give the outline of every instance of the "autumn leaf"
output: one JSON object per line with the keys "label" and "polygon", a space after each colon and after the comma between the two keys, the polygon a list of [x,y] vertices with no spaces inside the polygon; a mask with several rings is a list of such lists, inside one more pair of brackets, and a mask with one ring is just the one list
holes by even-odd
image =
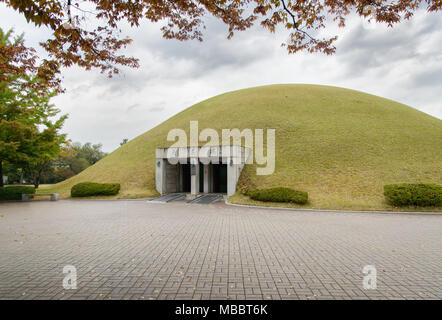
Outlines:
{"label": "autumn leaf", "polygon": [[[245,31],[258,24],[272,34],[279,27],[285,28],[288,35],[282,45],[291,54],[302,51],[311,53],[318,52],[330,55],[336,52],[334,44],[337,40],[336,35],[320,36],[322,30],[334,30],[335,25],[342,28],[346,26],[346,17],[353,12],[364,18],[371,14],[365,9],[369,4],[375,11],[377,23],[384,23],[390,27],[409,19],[419,8],[426,6],[428,13],[442,10],[442,1],[438,0],[391,1],[387,0],[368,1],[364,0],[345,1],[265,0],[222,0],[168,1],[86,0],[76,4],[71,1],[40,1],[0,0],[8,6],[24,16],[28,22],[38,27],[45,26],[52,30],[52,36],[41,43],[42,47],[48,52],[50,58],[41,70],[41,74],[50,78],[59,66],[70,67],[74,65],[87,70],[97,68],[110,77],[119,73],[119,67],[124,66],[136,68],[140,65],[138,59],[118,53],[131,44],[132,40],[121,34],[121,27],[127,24],[135,28],[145,21],[162,24],[160,30],[164,38],[183,41],[190,40],[202,41],[205,27],[206,16],[210,15],[225,25],[227,38],[232,38],[236,32]],[[67,9],[63,8],[63,3],[67,3]],[[91,11],[84,8],[95,8]]]}

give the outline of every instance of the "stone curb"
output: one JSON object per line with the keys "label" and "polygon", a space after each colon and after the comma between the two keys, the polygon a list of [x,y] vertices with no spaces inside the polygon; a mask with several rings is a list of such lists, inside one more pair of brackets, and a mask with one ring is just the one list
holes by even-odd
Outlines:
{"label": "stone curb", "polygon": [[[442,215],[442,212],[420,212],[416,211],[412,212],[402,211],[366,211],[344,210],[316,209],[303,209],[295,208],[277,207],[273,207],[259,206],[238,204],[232,203],[225,199],[224,203],[229,206],[243,207],[248,208],[274,210],[296,211],[303,212],[318,212],[341,213],[360,213],[383,214],[391,214],[422,215],[431,215],[435,216]],[[122,201],[145,201],[149,203],[157,203],[149,201],[156,198],[140,198],[136,199],[62,199],[58,201]],[[8,201],[9,203],[14,202],[22,203],[22,201]],[[2,203],[7,203],[6,201]]]}
{"label": "stone curb", "polygon": [[419,215],[442,215],[442,212],[420,212],[416,211],[412,212],[400,211],[365,211],[343,210],[338,210],[316,209],[300,209],[296,208],[278,207],[272,207],[262,206],[248,205],[238,204],[232,203],[227,200],[226,199],[225,204],[231,206],[251,208],[260,209],[271,209],[291,211],[308,212],[318,212],[341,213],[361,213],[384,214],[393,214],[398,215],[396,214]]}

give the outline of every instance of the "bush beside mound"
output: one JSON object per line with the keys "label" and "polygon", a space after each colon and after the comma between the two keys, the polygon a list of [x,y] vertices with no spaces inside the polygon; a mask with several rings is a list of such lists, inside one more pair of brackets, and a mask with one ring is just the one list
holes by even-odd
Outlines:
{"label": "bush beside mound", "polygon": [[442,186],[435,184],[426,184],[422,183],[416,184],[407,184],[392,184],[384,186],[384,195],[388,204],[398,207],[405,206],[417,206],[421,207],[430,206],[442,206]]}
{"label": "bush beside mound", "polygon": [[288,188],[282,187],[277,188],[250,190],[248,193],[249,197],[254,200],[262,201],[267,202],[279,202],[301,204],[306,204],[308,201],[308,192],[299,191]]}
{"label": "bush beside mound", "polygon": [[22,194],[35,194],[35,187],[31,186],[6,186],[4,187],[0,187],[0,201],[19,200],[23,199],[22,198]]}
{"label": "bush beside mound", "polygon": [[118,194],[120,187],[120,183],[101,183],[85,182],[74,185],[71,189],[71,197],[79,197],[100,196],[109,196]]}

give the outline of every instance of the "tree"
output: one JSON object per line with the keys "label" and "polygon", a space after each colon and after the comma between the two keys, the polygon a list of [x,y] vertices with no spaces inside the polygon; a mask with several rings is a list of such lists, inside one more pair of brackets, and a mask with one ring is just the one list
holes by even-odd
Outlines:
{"label": "tree", "polygon": [[[280,25],[289,31],[288,41],[283,44],[290,53],[303,51],[333,54],[336,49],[333,44],[336,40],[336,35],[318,39],[317,31],[327,27],[327,17],[336,22],[341,27],[345,27],[345,17],[352,12],[367,18],[374,10],[376,14],[375,22],[385,22],[390,27],[410,18],[419,7],[424,4],[429,12],[442,10],[442,0],[342,0],[338,1],[322,0],[189,0],[163,1],[141,0],[136,1],[118,0],[85,0],[80,3],[69,0],[62,1],[0,0],[10,7],[24,15],[29,22],[37,26],[44,25],[53,30],[53,36],[42,44],[49,54],[53,64],[47,63],[48,70],[56,71],[58,63],[67,67],[75,64],[88,70],[93,67],[100,68],[102,72],[108,72],[109,76],[118,72],[118,66],[138,67],[138,59],[116,54],[119,50],[124,48],[131,43],[131,39],[121,37],[120,26],[121,22],[127,22],[133,27],[138,27],[143,18],[153,22],[165,21],[161,30],[165,38],[183,40],[195,39],[202,42],[204,25],[203,17],[210,14],[228,26],[228,38],[232,37],[236,31],[246,30],[257,22],[272,33]],[[89,25],[96,25],[94,29],[86,30],[81,24],[87,20]],[[82,17],[73,15],[72,12],[81,13]]]}
{"label": "tree", "polygon": [[128,142],[128,140],[126,137],[125,140],[124,138],[120,144],[120,146],[122,146]]}
{"label": "tree", "polygon": [[[19,122],[15,122],[6,124],[3,121],[0,125],[0,177],[3,177],[3,165],[10,163],[16,164],[20,163],[21,164],[26,163],[29,159],[28,155],[26,151],[26,146],[29,146],[32,139],[32,136],[35,132],[29,127],[20,125]],[[3,187],[3,179],[0,179],[0,187]],[[22,166],[18,166],[21,168]]]}
{"label": "tree", "polygon": [[66,135],[59,132],[61,129],[67,116],[66,115],[53,122],[48,119],[47,118],[44,124],[47,128],[33,135],[32,144],[29,150],[28,159],[25,163],[25,167],[34,184],[35,188],[39,187],[41,177],[43,173],[51,168],[55,159],[57,159],[62,151],[62,147],[66,142]]}
{"label": "tree", "polygon": [[[60,112],[48,101],[60,91],[59,82],[53,78],[54,74],[45,77],[41,68],[36,66],[35,61],[36,57],[33,52],[24,46],[23,35],[12,39],[12,30],[4,33],[0,28],[0,162],[0,176],[3,176],[3,163],[8,162],[21,168],[28,166],[31,161],[35,161],[37,156],[36,149],[42,147],[43,143],[49,143],[49,137],[55,137],[67,116],[63,116],[57,120],[51,120]],[[0,179],[0,186],[3,186],[3,179]]]}
{"label": "tree", "polygon": [[[0,113],[1,117],[0,126],[0,177],[3,177],[3,166],[6,161],[12,163],[24,163],[29,159],[26,151],[31,144],[33,133],[34,135],[36,131],[34,127],[23,122],[17,119],[24,114],[23,113],[20,107],[11,112],[4,113],[5,106],[0,103]],[[3,187],[3,178],[0,181],[0,187]],[[3,95],[0,92],[0,101]]]}
{"label": "tree", "polygon": [[83,158],[85,159],[92,165],[94,164],[106,156],[107,154],[101,150],[102,146],[102,144],[101,143],[97,144],[93,144],[89,142],[86,142],[82,147],[78,149],[78,156]]}
{"label": "tree", "polygon": [[[46,90],[46,88],[51,88],[57,92],[62,92],[61,83],[59,76],[59,63],[53,60],[39,59],[34,49],[26,47],[23,39],[23,35],[16,37],[12,40],[12,29],[5,33],[0,27],[0,82],[11,82],[17,88],[25,89],[33,88],[37,94],[39,89]],[[33,75],[33,79],[28,78],[31,73]]]}
{"label": "tree", "polygon": [[[0,177],[3,177],[3,165],[6,160],[13,163],[26,160],[27,156],[25,150],[29,144],[35,129],[33,125],[35,117],[35,113],[32,109],[33,99],[33,95],[29,94],[29,87],[24,85],[26,78],[25,73],[32,64],[29,60],[29,55],[27,50],[23,49],[23,37],[17,37],[11,41],[12,31],[5,33],[0,28],[0,59],[3,67],[0,71]],[[0,179],[0,186],[3,186],[3,179]]]}
{"label": "tree", "polygon": [[55,173],[54,174],[51,178],[46,180],[48,184],[49,183],[57,183],[65,180],[70,178],[74,176],[75,174],[70,168],[60,167],[56,167],[58,168],[54,168]]}
{"label": "tree", "polygon": [[101,150],[103,144],[93,144],[88,142],[83,145],[79,142],[75,142],[70,144],[66,151],[66,155],[59,158],[58,167],[69,167],[71,171],[77,174],[100,160],[107,155],[106,153]]}
{"label": "tree", "polygon": [[74,156],[74,157],[67,158],[63,160],[69,167],[71,171],[75,173],[73,174],[77,174],[81,172],[87,168],[91,165],[85,158],[77,157]]}
{"label": "tree", "polygon": [[37,186],[41,183],[46,183],[51,184],[63,181],[79,173],[98,161],[108,154],[101,150],[102,145],[89,143],[82,144],[78,142],[72,143],[69,141],[65,141],[65,136],[57,132],[61,127],[60,123],[56,132],[48,130],[34,133],[30,147],[27,151],[28,156],[27,160],[19,163],[12,163],[6,162],[5,171],[8,174],[8,183],[23,183],[24,179],[33,183]]}

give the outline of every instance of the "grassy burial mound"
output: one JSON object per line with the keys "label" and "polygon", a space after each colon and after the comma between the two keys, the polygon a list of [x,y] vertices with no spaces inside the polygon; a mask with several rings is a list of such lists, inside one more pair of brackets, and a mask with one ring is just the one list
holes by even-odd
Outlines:
{"label": "grassy burial mound", "polygon": [[[155,190],[155,149],[172,145],[165,140],[170,129],[181,128],[189,134],[189,121],[199,120],[199,129],[212,128],[217,130],[239,128],[261,129],[276,128],[276,169],[273,175],[257,176],[255,165],[246,166],[240,181],[242,187],[261,189],[279,187],[287,187],[308,192],[309,200],[307,207],[320,208],[379,209],[386,207],[382,189],[385,184],[422,182],[442,184],[442,121],[403,104],[357,91],[334,87],[313,85],[272,85],[229,92],[201,102],[185,110],[119,148],[101,161],[70,179],[49,188],[67,198],[73,185],[87,181],[121,183],[120,197],[125,198],[153,196],[157,194]],[[239,193],[230,199],[239,203],[255,203],[251,199]]]}

